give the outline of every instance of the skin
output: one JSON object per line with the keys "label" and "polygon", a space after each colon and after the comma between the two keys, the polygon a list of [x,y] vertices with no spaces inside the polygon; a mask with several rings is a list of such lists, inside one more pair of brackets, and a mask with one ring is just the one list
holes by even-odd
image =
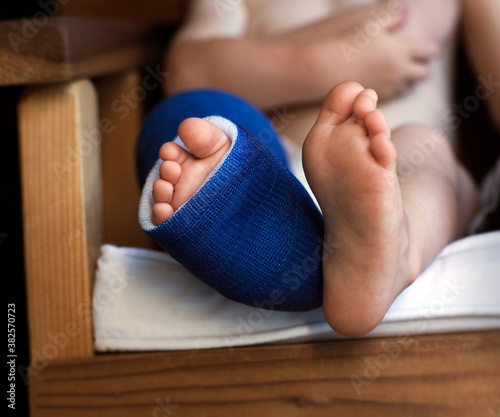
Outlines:
{"label": "skin", "polygon": [[[325,317],[334,330],[347,336],[357,336],[367,333],[380,323],[391,304],[401,291],[413,282],[418,274],[448,242],[462,235],[476,208],[477,196],[471,179],[457,162],[447,141],[440,141],[422,164],[418,165],[410,176],[399,179],[396,162],[398,155],[405,161],[417,148],[417,142],[430,137],[433,131],[420,127],[407,128],[391,133],[383,115],[375,106],[378,98],[374,90],[366,90],[359,83],[345,82],[335,87],[326,97],[316,122],[304,143],[303,156],[306,176],[324,214],[326,239],[334,243],[336,250],[332,255],[325,253],[323,265]],[[160,151],[164,161],[160,168],[160,178],[155,182],[153,196],[156,202],[153,207],[154,221],[159,224],[168,219],[178,207],[193,195],[230,146],[230,139],[209,121],[190,117],[179,127],[179,135],[193,155],[171,142],[164,144]]]}
{"label": "skin", "polygon": [[[458,14],[458,0],[423,0],[407,2],[402,0],[398,12],[391,13],[389,19],[381,23],[373,17],[387,12],[389,3],[385,1],[349,9],[304,26],[283,32],[256,34],[244,27],[246,19],[239,15],[244,11],[235,10],[236,16],[231,16],[231,21],[242,21],[238,35],[202,38],[193,36],[192,32],[206,20],[219,22],[217,17],[204,10],[200,17],[194,13],[174,40],[165,58],[165,65],[170,75],[165,92],[171,94],[192,88],[206,87],[223,89],[240,95],[273,116],[272,110],[285,105],[294,113],[280,129],[281,134],[300,146],[315,121],[321,102],[332,86],[347,80],[356,80],[366,87],[376,90],[381,101],[386,101],[404,94],[415,84],[429,77],[429,62],[438,54],[456,22]],[[345,45],[356,46],[356,31],[374,23],[380,26],[380,34],[370,38],[368,47],[358,48],[356,53],[346,54]]]}
{"label": "skin", "polygon": [[440,50],[437,41],[417,30],[403,30],[407,26],[409,8],[403,9],[382,26],[380,35],[372,38],[369,48],[363,48],[352,61],[346,59],[342,44],[354,42],[355,28],[362,27],[373,18],[371,13],[386,7],[382,1],[379,5],[357,7],[285,33],[257,35],[248,34],[238,37],[223,37],[200,40],[193,40],[181,35],[173,43],[164,61],[171,76],[166,88],[169,94],[189,88],[207,86],[226,89],[246,98],[264,110],[285,104],[301,104],[321,101],[332,86],[348,79],[355,79],[378,92],[382,99],[388,99],[404,92],[414,83],[428,76],[428,61]]}
{"label": "skin", "polygon": [[303,149],[303,159],[306,176],[324,214],[326,239],[334,243],[336,250],[330,257],[325,252],[323,265],[324,287],[323,307],[326,319],[334,330],[347,336],[359,336],[367,333],[378,325],[394,300],[404,288],[413,283],[417,276],[447,243],[463,235],[466,227],[477,207],[477,196],[472,180],[456,160],[447,140],[439,141],[421,164],[408,176],[398,174],[396,159],[409,160],[420,142],[429,140],[433,134],[432,129],[416,126],[399,129],[391,133],[381,111],[376,109],[377,96],[373,90],[366,90],[358,83],[348,82],[336,86],[326,98],[316,122],[306,139]]}
{"label": "skin", "polygon": [[[420,0],[408,3],[408,9],[394,17],[361,53],[347,63],[340,46],[353,39],[353,29],[368,23],[373,6],[356,8],[286,33],[257,35],[249,33],[236,37],[193,39],[182,32],[165,57],[171,77],[166,92],[171,93],[194,87],[222,88],[243,96],[265,110],[285,104],[294,105],[294,117],[281,133],[303,146],[304,167],[308,180],[324,214],[328,241],[335,242],[337,250],[324,263],[324,313],[332,328],[346,336],[357,336],[367,333],[379,323],[398,294],[415,280],[418,274],[446,244],[464,234],[467,225],[477,208],[477,194],[470,177],[457,162],[446,140],[436,141],[433,129],[420,126],[409,126],[390,132],[383,115],[377,108],[377,100],[388,100],[401,94],[428,75],[429,62],[446,42],[456,23],[460,7],[464,10],[464,28],[471,61],[478,74],[500,80],[499,49],[500,3],[495,0],[444,0],[438,1]],[[165,144],[159,153],[164,161],[153,194],[156,203],[153,208],[154,222],[159,224],[168,219],[196,190],[227,150],[229,139],[213,125],[200,119],[186,119],[179,128],[179,136],[198,159],[172,144]],[[396,161],[408,161],[421,144],[434,140],[432,149],[423,163],[415,167],[410,176],[402,175]],[[500,127],[500,88],[486,99],[493,121]],[[363,83],[341,82],[353,77]],[[316,105],[326,94],[322,107]],[[338,85],[327,95],[331,85]]]}

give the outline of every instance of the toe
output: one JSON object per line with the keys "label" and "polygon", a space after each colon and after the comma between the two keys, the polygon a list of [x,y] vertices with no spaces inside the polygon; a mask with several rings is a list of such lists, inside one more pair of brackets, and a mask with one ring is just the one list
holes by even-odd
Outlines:
{"label": "toe", "polygon": [[179,136],[188,150],[198,158],[207,158],[220,152],[224,152],[228,150],[230,145],[230,138],[212,123],[206,120],[197,118],[188,118],[179,125],[178,132]]}
{"label": "toe", "polygon": [[380,133],[371,138],[370,145],[370,149],[376,160],[381,166],[385,168],[390,170],[395,169],[397,154],[396,150],[393,144],[385,133]]}
{"label": "toe", "polygon": [[336,126],[342,123],[352,115],[353,109],[353,104],[356,98],[364,89],[359,83],[349,81],[337,85],[330,91],[324,100],[316,123],[325,124]]}
{"label": "toe", "polygon": [[175,143],[173,142],[167,142],[160,147],[159,156],[163,161],[174,161],[181,164],[187,159],[192,156],[187,151]]}
{"label": "toe", "polygon": [[382,111],[377,109],[365,115],[364,121],[370,140],[370,149],[378,163],[385,168],[389,169],[395,165],[396,158],[397,156],[395,148],[393,144],[390,140],[390,131],[389,126]]}
{"label": "toe", "polygon": [[353,113],[356,119],[363,121],[366,116],[371,112],[375,110],[377,105],[378,97],[374,90],[368,89],[362,91],[355,100],[353,106]]}
{"label": "toe", "polygon": [[153,198],[155,202],[159,202],[170,203],[172,199],[174,189],[172,183],[161,179],[157,179],[153,184]]}
{"label": "toe", "polygon": [[161,163],[160,168],[160,178],[174,185],[176,184],[180,177],[182,173],[182,168],[180,164],[174,161],[167,160]]}
{"label": "toe", "polygon": [[154,203],[152,210],[153,218],[153,222],[158,226],[165,222],[166,221],[173,215],[174,211],[174,210],[170,204],[166,203],[156,203],[155,205]]}
{"label": "toe", "polygon": [[390,129],[387,121],[382,111],[377,109],[366,114],[364,118],[364,123],[370,137],[373,137],[377,135],[382,133],[386,135],[386,136],[390,138]]}

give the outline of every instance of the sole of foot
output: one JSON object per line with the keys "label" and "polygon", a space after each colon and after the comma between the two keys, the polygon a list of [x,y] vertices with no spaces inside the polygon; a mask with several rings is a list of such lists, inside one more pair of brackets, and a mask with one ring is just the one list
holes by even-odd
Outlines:
{"label": "sole of foot", "polygon": [[390,139],[391,132],[383,114],[377,107],[377,95],[373,90],[369,90],[354,82],[345,82],[333,88],[324,101],[319,115],[304,144],[303,151],[303,160],[306,176],[323,212],[325,223],[325,242],[333,242],[334,249],[323,254],[324,297],[323,306],[326,319],[334,330],[346,336],[359,336],[367,333],[379,324],[397,295],[415,279],[419,267],[411,261],[407,219],[403,208],[401,191],[396,171],[396,150]]}

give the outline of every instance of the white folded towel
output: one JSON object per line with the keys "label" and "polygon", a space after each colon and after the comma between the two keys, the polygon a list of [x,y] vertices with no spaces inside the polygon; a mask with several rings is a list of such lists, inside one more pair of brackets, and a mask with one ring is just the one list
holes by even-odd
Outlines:
{"label": "white folded towel", "polygon": [[[194,277],[168,255],[159,251],[104,245],[98,264],[93,301],[94,315],[95,347],[97,351],[136,351],[197,349],[261,344],[338,339],[342,337],[331,330],[324,318],[321,308],[308,312],[285,312],[265,310],[236,303],[223,297]],[[468,237],[448,245],[425,271],[396,299],[380,325],[366,337],[403,336],[414,334],[435,333],[500,328],[500,231]]]}

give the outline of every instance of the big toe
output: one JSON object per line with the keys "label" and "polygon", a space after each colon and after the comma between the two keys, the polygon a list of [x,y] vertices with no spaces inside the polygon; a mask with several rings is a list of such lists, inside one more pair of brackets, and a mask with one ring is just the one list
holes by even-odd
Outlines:
{"label": "big toe", "polygon": [[198,118],[187,118],[179,125],[178,132],[179,136],[188,150],[198,158],[207,158],[223,151],[227,151],[230,145],[230,138],[212,123],[207,120]]}
{"label": "big toe", "polygon": [[321,110],[318,116],[317,123],[328,124],[334,126],[341,124],[351,116],[353,112],[353,106],[355,101],[358,96],[364,89],[359,83],[350,81],[337,84],[327,95],[323,102]]}

